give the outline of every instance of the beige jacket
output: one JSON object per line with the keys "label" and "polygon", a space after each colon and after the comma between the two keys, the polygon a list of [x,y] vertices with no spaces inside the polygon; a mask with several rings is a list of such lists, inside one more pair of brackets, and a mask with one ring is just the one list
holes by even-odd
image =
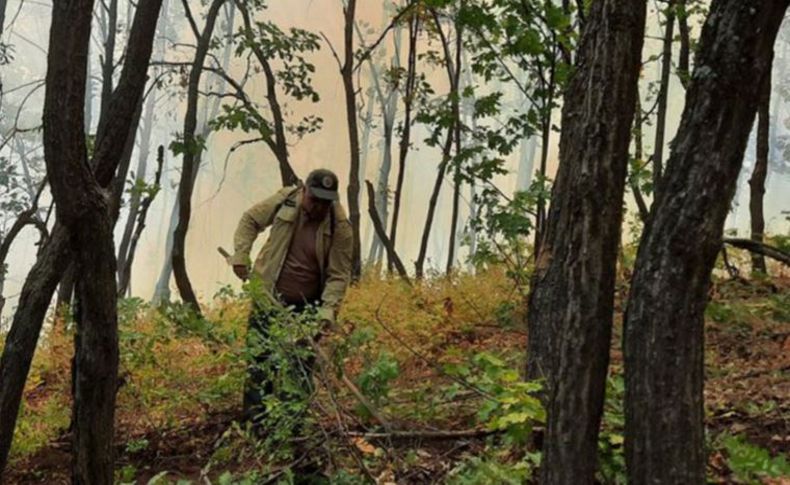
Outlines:
{"label": "beige jacket", "polygon": [[[251,248],[258,235],[271,226],[271,231],[268,239],[255,260],[254,274],[261,278],[264,291],[271,296],[286,258],[294,231],[298,224],[301,212],[302,187],[285,187],[271,197],[255,205],[243,214],[234,235],[234,253],[229,262],[234,265],[249,265]],[[321,273],[323,306],[320,311],[319,317],[333,321],[350,280],[352,264],[352,229],[345,211],[339,202],[335,202],[333,206],[334,216],[334,233],[332,229],[332,215],[328,214],[318,227],[316,247]]]}

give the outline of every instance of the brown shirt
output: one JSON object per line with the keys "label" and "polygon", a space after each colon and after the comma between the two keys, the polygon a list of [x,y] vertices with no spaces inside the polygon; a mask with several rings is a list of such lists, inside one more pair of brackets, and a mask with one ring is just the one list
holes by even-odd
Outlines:
{"label": "brown shirt", "polygon": [[321,278],[319,262],[317,258],[316,248],[317,236],[320,221],[310,221],[303,211],[299,216],[298,224],[295,230],[276,286],[276,290],[283,302],[289,305],[317,302],[321,295]]}

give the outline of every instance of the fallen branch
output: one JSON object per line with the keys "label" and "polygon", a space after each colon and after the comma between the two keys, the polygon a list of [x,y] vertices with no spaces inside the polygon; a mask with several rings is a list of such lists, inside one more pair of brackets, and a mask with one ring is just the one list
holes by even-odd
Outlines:
{"label": "fallen branch", "polygon": [[790,266],[790,254],[778,248],[761,243],[750,239],[736,238],[724,238],[723,243],[737,248],[742,249],[765,256],[780,262],[787,266]]}
{"label": "fallen branch", "polygon": [[401,278],[410,286],[412,285],[402,261],[397,254],[388,236],[381,220],[375,204],[375,192],[372,183],[366,179],[367,192],[369,200],[368,211],[374,226],[375,232],[384,246],[387,252],[389,261],[392,261]]}
{"label": "fallen branch", "polygon": [[403,430],[387,432],[347,432],[346,435],[350,437],[357,437],[367,439],[390,439],[397,440],[410,439],[433,440],[450,440],[459,439],[482,438],[501,433],[502,431],[498,430],[480,429],[469,429],[467,430]]}

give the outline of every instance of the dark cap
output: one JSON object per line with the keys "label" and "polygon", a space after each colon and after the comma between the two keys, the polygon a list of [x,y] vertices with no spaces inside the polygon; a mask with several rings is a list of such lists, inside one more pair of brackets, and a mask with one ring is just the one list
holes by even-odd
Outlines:
{"label": "dark cap", "polygon": [[308,188],[313,196],[319,199],[335,201],[339,199],[338,190],[338,179],[334,172],[327,169],[316,169],[309,174],[306,180],[305,184]]}

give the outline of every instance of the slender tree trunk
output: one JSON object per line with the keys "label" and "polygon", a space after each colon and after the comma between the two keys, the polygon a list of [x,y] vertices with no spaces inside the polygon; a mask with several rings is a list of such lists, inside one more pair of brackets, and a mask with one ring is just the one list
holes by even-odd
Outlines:
{"label": "slender tree trunk", "polygon": [[[393,248],[395,248],[403,188],[405,177],[406,161],[410,145],[410,140],[412,117],[412,109],[414,100],[416,84],[416,77],[417,40],[419,33],[419,17],[415,16],[409,22],[409,39],[407,67],[403,100],[404,106],[404,111],[403,127],[399,144],[398,172],[394,194],[393,211],[389,238]],[[391,272],[393,268],[393,261],[388,260],[388,271]]]}
{"label": "slender tree trunk", "polygon": [[138,243],[146,224],[146,220],[149,208],[159,190],[164,162],[164,147],[160,145],[157,151],[157,170],[154,178],[154,182],[155,191],[146,196],[140,203],[140,208],[133,234],[130,240],[128,252],[125,262],[126,269],[123,273],[123,278],[119,280],[119,285],[118,296],[124,295],[129,287],[131,279],[131,270]]}
{"label": "slender tree trunk", "polygon": [[[547,173],[547,166],[551,133],[551,114],[548,114],[548,119],[544,120],[542,129],[541,142],[541,157],[539,170],[539,174],[541,187],[545,188],[545,181]],[[537,200],[536,214],[536,218],[534,240],[534,254],[537,259],[546,223],[546,203],[542,196]]]}
{"label": "slender tree trunk", "polygon": [[672,47],[674,36],[675,10],[674,0],[669,0],[666,10],[666,19],[662,53],[661,74],[659,88],[656,127],[653,160],[653,184],[654,198],[660,191],[660,187],[663,169],[663,155],[665,142],[666,120],[669,91],[669,83],[672,66]]}
{"label": "slender tree trunk", "polygon": [[694,74],[687,91],[685,107],[662,186],[642,238],[635,265],[625,319],[624,344],[626,391],[626,456],[629,484],[668,483],[705,484],[705,457],[703,388],[704,376],[704,312],[708,296],[711,272],[722,245],[722,230],[741,167],[745,148],[759,102],[765,76],[769,76],[775,38],[790,0],[714,0],[702,31]]}
{"label": "slender tree trunk", "polygon": [[603,407],[614,307],[615,272],[621,225],[623,200],[645,25],[646,0],[606,0],[593,3],[583,31],[578,51],[578,64],[566,92],[562,115],[562,131],[560,141],[560,163],[552,193],[552,199],[529,296],[528,376],[533,379],[543,378],[547,418],[540,480],[542,484],[593,484],[596,469],[598,434]]}
{"label": "slender tree trunk", "polygon": [[244,23],[245,35],[249,40],[250,47],[261,66],[266,80],[266,99],[272,114],[275,141],[273,148],[274,154],[278,161],[283,186],[295,185],[299,180],[289,161],[288,147],[285,133],[286,129],[284,118],[276,90],[277,80],[266,55],[254,38],[254,31],[248,8],[243,0],[235,0],[241,14]]}
{"label": "slender tree trunk", "polygon": [[196,159],[204,148],[202,144],[205,140],[200,139],[196,136],[198,100],[200,80],[203,70],[203,64],[210,48],[210,44],[219,10],[225,0],[213,0],[207,13],[205,26],[200,36],[190,72],[188,85],[187,100],[187,109],[184,122],[183,137],[184,148],[181,180],[178,193],[179,203],[179,220],[174,233],[174,242],[172,256],[173,272],[179,292],[183,301],[192,307],[193,311],[200,314],[200,307],[188,276],[185,251],[187,233],[191,215],[191,201],[194,185],[191,183],[198,169]]}
{"label": "slender tree trunk", "polygon": [[[456,126],[460,121],[457,115],[452,125],[447,128],[447,135],[442,150],[442,158],[439,165],[436,178],[429,202],[428,211],[424,225],[418,257],[415,263],[416,275],[417,280],[424,278],[424,265],[427,255],[428,245],[442,184],[448,167],[452,159],[452,147]],[[453,65],[452,57],[448,40],[444,33],[437,14],[433,12],[435,24],[442,42],[450,91],[448,95],[451,100],[453,114],[459,113],[458,89],[460,76],[460,69]],[[461,36],[461,32],[456,32],[457,36]]]}
{"label": "slender tree trunk", "polygon": [[688,22],[688,14],[686,10],[686,0],[675,0],[678,10],[677,19],[679,28],[680,40],[680,45],[678,65],[677,71],[682,85],[687,90],[689,81],[691,49],[690,28]]}
{"label": "slender tree trunk", "polygon": [[107,8],[107,19],[106,31],[107,35],[105,39],[104,50],[102,61],[102,92],[100,104],[100,118],[105,118],[106,113],[113,89],[114,63],[114,56],[116,44],[118,21],[118,0],[109,0],[109,4]]}
{"label": "slender tree trunk", "polygon": [[[763,243],[765,227],[765,223],[763,207],[768,166],[769,150],[770,112],[771,90],[771,77],[769,73],[765,78],[758,109],[757,151],[754,168],[749,182],[750,188],[751,239],[759,243]],[[757,253],[752,253],[752,269],[754,273],[766,274],[767,270],[764,255]]]}
{"label": "slender tree trunk", "polygon": [[[452,206],[450,236],[448,247],[448,255],[446,269],[447,276],[451,275],[456,255],[456,245],[458,229],[460,201],[460,193],[462,185],[460,157],[461,153],[461,121],[460,104],[459,100],[455,100],[453,106],[455,147],[456,159],[454,166]],[[455,69],[456,94],[460,92],[460,74],[462,70],[462,63],[463,33],[459,26],[456,36]]]}
{"label": "slender tree trunk", "polygon": [[[128,280],[127,274],[131,269],[129,262],[129,248],[132,236],[139,212],[142,195],[139,191],[133,191],[130,197],[127,219],[119,246],[118,255],[118,282]],[[145,183],[152,132],[153,131],[154,111],[156,100],[156,90],[151,90],[148,94],[149,98],[146,102],[138,154],[138,167],[135,175],[135,186]],[[119,285],[124,289],[129,285]],[[118,295],[123,296],[124,292]]]}
{"label": "slender tree trunk", "polygon": [[[388,91],[385,97],[377,70],[371,59],[370,61],[371,73],[376,94],[380,104],[383,123],[383,153],[377,185],[377,198],[375,206],[382,224],[386,225],[389,217],[388,210],[389,181],[392,164],[392,150],[394,126],[398,99],[397,92],[393,86],[388,85]],[[376,264],[380,262],[383,256],[385,249],[378,234],[374,234],[368,258],[369,262]],[[394,69],[400,68],[399,55],[400,46],[398,29],[396,30],[392,63]]]}
{"label": "slender tree trunk", "polygon": [[[640,94],[637,91],[637,101],[634,120],[634,134],[635,156],[637,163],[643,163],[644,159],[643,138],[643,113]],[[632,180],[630,185],[637,205],[639,216],[642,222],[646,222],[649,215],[649,209],[643,196],[638,180]]]}
{"label": "slender tree trunk", "polygon": [[348,0],[344,10],[345,25],[344,30],[344,63],[341,69],[341,73],[345,95],[347,123],[348,128],[350,155],[349,182],[347,192],[349,211],[349,216],[352,227],[353,237],[352,264],[352,279],[358,279],[361,273],[360,211],[359,202],[360,183],[359,176],[360,157],[359,136],[357,122],[356,94],[353,77],[355,65],[353,35],[356,10],[356,0]]}
{"label": "slender tree trunk", "polygon": [[172,208],[168,226],[166,230],[165,256],[157,281],[152,301],[156,305],[170,301],[171,297],[170,281],[172,276],[172,264],[173,236],[178,222],[179,204],[176,198]]}

